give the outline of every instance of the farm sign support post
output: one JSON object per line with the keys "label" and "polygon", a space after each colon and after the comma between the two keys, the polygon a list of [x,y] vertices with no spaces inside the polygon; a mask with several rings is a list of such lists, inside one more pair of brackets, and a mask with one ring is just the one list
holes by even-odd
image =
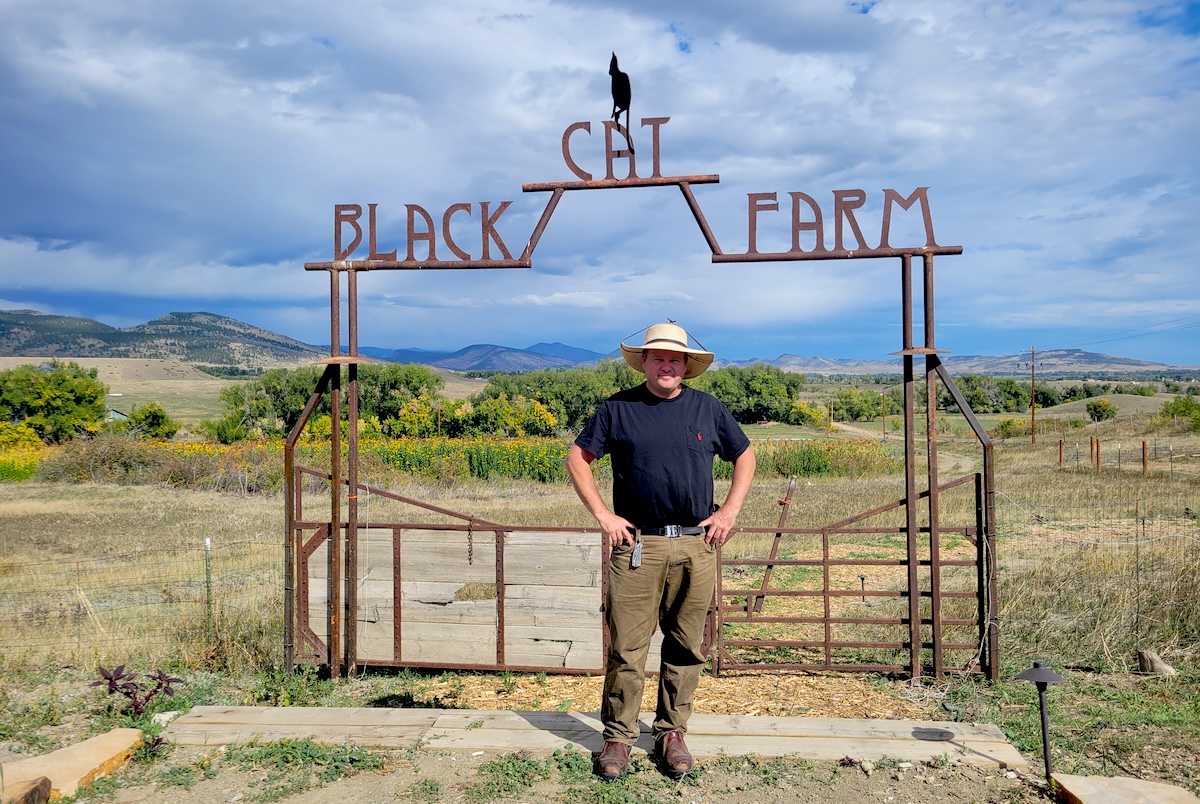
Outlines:
{"label": "farm sign support post", "polygon": [[[358,273],[362,271],[530,268],[538,243],[566,191],[678,187],[717,264],[899,258],[901,279],[902,335],[903,387],[906,563],[906,640],[908,674],[918,679],[927,668],[938,678],[944,671],[944,648],[965,649],[975,644],[944,644],[941,581],[939,491],[959,484],[961,480],[939,486],[937,460],[937,416],[938,382],[950,392],[983,447],[983,473],[977,477],[977,519],[967,535],[976,544],[978,649],[973,663],[995,680],[998,668],[993,445],[941,362],[934,340],[934,256],[962,254],[962,247],[937,245],[926,186],[905,194],[884,188],[878,245],[869,245],[860,216],[868,194],[862,189],[833,190],[832,206],[825,208],[808,192],[789,191],[790,213],[781,220],[792,244],[787,251],[761,251],[759,227],[779,223],[780,202],[776,192],[747,193],[746,251],[724,253],[693,192],[693,185],[720,183],[718,175],[662,175],[662,145],[670,117],[642,118],[641,127],[650,129],[650,175],[641,175],[634,151],[614,147],[614,133],[628,133],[610,119],[603,122],[603,179],[579,166],[579,147],[592,132],[590,121],[570,124],[561,137],[562,158],[573,180],[523,184],[523,193],[549,193],[547,203],[519,257],[513,257],[498,225],[512,201],[451,204],[439,218],[420,205],[407,203],[403,245],[383,252],[377,203],[359,204],[335,204],[333,212],[333,261],[305,263],[306,271],[327,271],[330,281],[330,354],[322,380],[285,444],[286,501],[285,580],[285,664],[292,666],[298,641],[325,654],[332,674],[353,673],[361,662],[357,636],[359,447],[358,442]],[[306,542],[299,526],[300,472],[294,461],[295,444],[325,389],[332,402],[330,497],[328,532]],[[323,642],[307,625],[307,614],[295,606],[298,592],[307,606],[308,578],[297,569],[327,539],[327,639]],[[915,362],[917,355],[925,358],[925,492],[918,491]],[[918,206],[925,242],[917,246],[892,246],[892,219],[896,206],[906,212]],[[923,344],[914,345],[913,257],[922,259]],[[472,218],[478,210],[478,259],[451,225]],[[341,464],[342,364],[347,365],[347,436],[345,470]],[[722,667],[722,614],[718,587],[718,604],[711,622],[717,633],[714,672]],[[341,347],[341,275],[346,275],[347,345]],[[496,665],[504,665],[504,622],[500,611]],[[880,509],[823,529],[827,536]],[[826,621],[825,667],[830,669],[832,641]],[[503,566],[497,567],[497,595],[503,600]],[[497,555],[502,555],[504,528],[497,528]],[[888,647],[892,643],[864,643],[860,647]],[[342,514],[342,488],[347,490],[345,518]],[[747,609],[761,610],[761,595]],[[921,497],[926,499],[925,518],[919,511]],[[366,259],[354,259],[365,243]],[[923,547],[922,533],[928,531],[928,548]]]}

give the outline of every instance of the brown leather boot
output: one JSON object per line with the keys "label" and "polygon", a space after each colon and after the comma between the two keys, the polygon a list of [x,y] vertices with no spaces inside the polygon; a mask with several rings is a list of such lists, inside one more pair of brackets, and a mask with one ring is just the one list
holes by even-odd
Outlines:
{"label": "brown leather boot", "polygon": [[597,760],[597,773],[604,781],[612,781],[625,775],[629,764],[630,746],[616,741],[606,741]]}
{"label": "brown leather boot", "polygon": [[685,744],[683,732],[673,731],[665,734],[656,741],[656,751],[666,775],[675,780],[680,779],[693,769],[694,761]]}

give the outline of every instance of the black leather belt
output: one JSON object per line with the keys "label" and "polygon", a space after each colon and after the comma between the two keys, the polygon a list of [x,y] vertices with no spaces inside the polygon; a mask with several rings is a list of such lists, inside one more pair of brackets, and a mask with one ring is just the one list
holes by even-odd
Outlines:
{"label": "black leather belt", "polygon": [[687,535],[700,535],[705,533],[705,528],[697,526],[684,526],[670,525],[657,528],[642,528],[637,531],[642,535],[655,536],[662,536],[670,538],[674,538]]}

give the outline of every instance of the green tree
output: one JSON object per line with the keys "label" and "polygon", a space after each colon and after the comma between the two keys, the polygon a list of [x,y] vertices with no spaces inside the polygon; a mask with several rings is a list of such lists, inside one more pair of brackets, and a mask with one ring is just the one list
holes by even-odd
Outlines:
{"label": "green tree", "polygon": [[[1028,409],[1030,402],[1030,391],[1026,384],[1010,378],[1001,378],[984,375],[964,375],[953,379],[968,404],[975,413],[989,413],[1020,412]],[[945,389],[941,389],[938,402],[947,410],[957,412],[958,408],[949,392]]]}
{"label": "green tree", "polygon": [[799,393],[803,388],[806,380],[804,375],[785,371],[775,366],[764,364],[755,364],[748,367],[727,366],[711,370],[689,382],[693,387],[711,394],[726,405],[736,420],[741,423],[752,423],[764,421],[789,421]]}
{"label": "green tree", "polygon": [[1200,431],[1200,401],[1194,395],[1183,395],[1163,404],[1162,408],[1155,418],[1155,423],[1161,425],[1168,425],[1180,421],[1188,422],[1191,430]]}
{"label": "green tree", "polygon": [[395,417],[386,420],[386,432],[395,437],[430,437],[436,434],[437,427],[436,416],[437,412],[428,396],[424,394],[418,397],[407,400],[400,408]]}
{"label": "green tree", "polygon": [[[360,366],[358,376],[360,416],[373,415],[384,421],[398,416],[402,408],[412,400],[424,397],[433,405],[444,386],[444,379],[435,369],[419,364],[367,364]],[[343,378],[343,388],[348,383]]]}
{"label": "green tree", "polygon": [[592,367],[557,368],[518,373],[496,373],[490,377],[487,387],[472,399],[472,404],[478,406],[488,399],[502,397],[515,401],[518,397],[540,403],[563,429],[575,431],[581,428],[600,403],[619,390],[639,384],[644,378],[623,361],[605,360]]}
{"label": "green tree", "polygon": [[881,406],[880,396],[876,393],[852,388],[838,390],[832,400],[833,416],[835,420],[850,421],[870,420],[878,416]]}
{"label": "green tree", "polygon": [[55,361],[46,366],[27,365],[0,372],[0,420],[12,425],[24,424],[35,432],[45,443],[59,443],[80,435],[89,436],[100,431],[106,411],[105,398],[109,388],[97,379],[97,369],[84,369],[75,363],[62,363]]}
{"label": "green tree", "polygon": [[1092,421],[1097,422],[1108,420],[1116,418],[1119,409],[1117,405],[1105,398],[1100,398],[1091,400],[1086,404],[1086,408],[1088,415]]}
{"label": "green tree", "polygon": [[161,404],[157,402],[151,402],[144,405],[133,407],[126,423],[126,429],[143,439],[167,440],[173,437],[181,427],[177,422],[170,418]]}

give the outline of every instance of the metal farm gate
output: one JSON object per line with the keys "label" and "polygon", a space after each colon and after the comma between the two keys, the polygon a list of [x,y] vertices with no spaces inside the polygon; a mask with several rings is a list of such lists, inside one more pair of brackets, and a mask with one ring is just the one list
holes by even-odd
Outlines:
{"label": "metal farm gate", "polygon": [[[767,544],[763,555],[718,558],[718,588],[707,633],[715,672],[745,668],[907,673],[911,678],[966,670],[997,678],[998,660],[993,452],[991,442],[942,363],[934,343],[934,256],[962,254],[962,247],[936,245],[926,187],[906,196],[884,189],[880,246],[867,247],[856,212],[867,200],[863,190],[833,190],[833,249],[826,249],[823,209],[811,195],[791,191],[791,250],[758,252],[758,218],[780,209],[775,193],[748,193],[747,252],[723,253],[692,192],[691,185],[720,182],[716,175],[661,176],[660,137],[668,118],[643,118],[652,131],[652,176],[639,178],[634,153],[613,148],[613,134],[627,131],[605,120],[605,179],[595,179],[579,167],[571,153],[571,136],[591,130],[589,123],[572,123],[561,138],[564,162],[579,180],[523,185],[523,191],[552,194],[520,258],[512,258],[495,225],[511,202],[480,204],[483,257],[476,261],[453,241],[449,221],[472,205],[455,203],[442,215],[442,241],[459,259],[438,260],[434,218],[417,204],[408,206],[407,258],[377,251],[376,205],[368,205],[369,259],[348,260],[364,239],[359,204],[334,206],[334,260],[304,265],[330,275],[331,357],[285,446],[285,663],[325,664],[335,676],[368,665],[588,673],[603,673],[605,638],[601,604],[606,586],[607,546],[596,529],[513,526],[489,522],[365,486],[359,481],[357,277],[360,271],[526,268],[564,191],[677,185],[718,263],[892,258],[898,260],[902,317],[903,415],[904,490],[896,501],[836,522],[787,527],[794,483],[783,496],[779,528],[737,528],[739,539]],[[925,405],[923,467],[917,453],[917,357],[923,358],[925,399],[937,400],[939,383],[952,397],[981,445],[983,472],[943,480],[938,475],[937,404]],[[344,462],[340,421],[333,422],[329,471],[296,466],[295,446],[311,414],[326,393],[338,421],[344,392],[349,420]],[[437,513],[441,523],[363,521],[359,506],[366,494]],[[889,246],[892,211],[920,205],[926,243],[910,247]],[[914,345],[913,257],[921,258],[923,341]],[[324,481],[328,514],[304,511],[305,478]],[[348,347],[341,349],[341,275],[347,276]],[[962,521],[942,522],[943,497]],[[628,177],[614,178],[615,160],[628,160]],[[427,259],[414,258],[414,244],[427,244]],[[346,226],[355,234],[348,247],[341,242]],[[844,231],[856,240],[855,248],[844,247]]]}

